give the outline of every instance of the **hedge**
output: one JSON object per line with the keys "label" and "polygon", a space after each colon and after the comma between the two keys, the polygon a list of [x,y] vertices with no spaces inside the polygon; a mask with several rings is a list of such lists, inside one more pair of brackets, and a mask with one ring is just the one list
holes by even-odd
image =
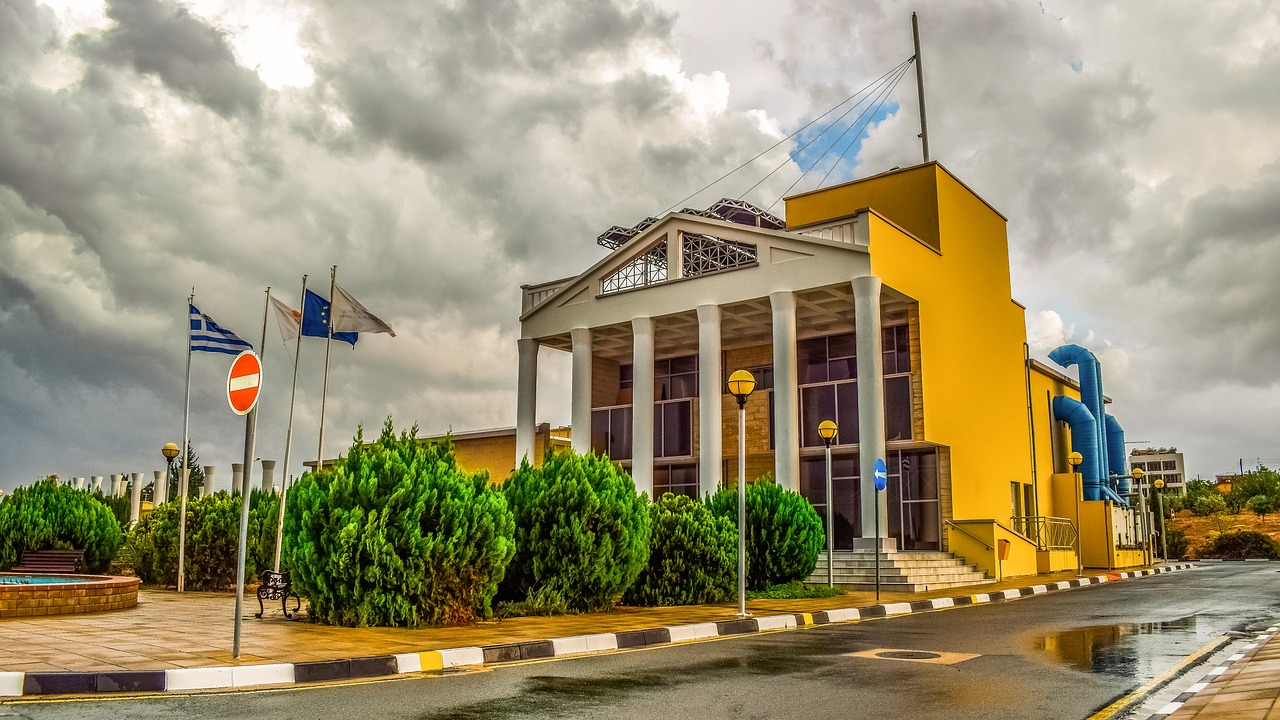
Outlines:
{"label": "hedge", "polygon": [[[759,590],[808,578],[813,572],[825,541],[823,522],[810,502],[797,492],[789,491],[774,483],[771,476],[766,476],[746,487],[746,516],[747,532],[746,551],[748,562],[747,584],[750,589]],[[737,525],[738,499],[736,488],[722,488],[705,502],[714,514]]]}
{"label": "hedge", "polygon": [[108,507],[88,493],[47,478],[27,487],[19,487],[0,501],[0,569],[6,570],[15,565],[23,551],[50,549],[76,549],[84,551],[84,568],[89,573],[105,573],[123,540],[120,526]]}
{"label": "hedge", "polygon": [[627,602],[642,605],[687,605],[720,602],[731,596],[737,585],[737,532],[733,523],[723,518],[717,517],[703,504],[686,496],[667,493],[649,506],[652,528],[648,565],[627,593]]}

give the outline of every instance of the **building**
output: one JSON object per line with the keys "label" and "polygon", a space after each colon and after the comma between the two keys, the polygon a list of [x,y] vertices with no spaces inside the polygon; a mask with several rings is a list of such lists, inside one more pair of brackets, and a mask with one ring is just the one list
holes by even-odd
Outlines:
{"label": "building", "polygon": [[1166,492],[1185,493],[1185,470],[1183,454],[1177,451],[1176,447],[1133,449],[1130,453],[1130,465],[1133,470],[1143,470],[1144,476],[1136,482],[1137,487],[1146,490],[1150,488],[1156,479],[1164,480]]}
{"label": "building", "polygon": [[[871,545],[876,520],[891,548],[954,552],[994,575],[1024,574],[1076,566],[1121,567],[1141,563],[1139,514],[1129,506],[1122,430],[1104,410],[1100,366],[1088,351],[1068,345],[1051,356],[1064,367],[1078,364],[1087,392],[1071,377],[1027,356],[1023,307],[1011,298],[1005,217],[937,162],[932,162],[786,198],[786,221],[735,199],[612,228],[596,238],[611,253],[574,277],[523,287],[514,458],[538,459],[536,390],[540,353],[572,354],[571,442],[574,450],[604,452],[627,467],[642,492],[700,495],[737,481],[738,408],[724,381],[737,368],[752,371],[758,386],[745,403],[747,479],[766,475],[809,498],[822,514],[834,502],[836,549],[853,550]],[[840,426],[833,448],[833,497],[826,499],[823,448],[816,426],[829,418]],[[877,457],[888,463],[888,490],[877,504],[871,471]],[[1067,462],[1073,447],[1086,457],[1078,475]]]}

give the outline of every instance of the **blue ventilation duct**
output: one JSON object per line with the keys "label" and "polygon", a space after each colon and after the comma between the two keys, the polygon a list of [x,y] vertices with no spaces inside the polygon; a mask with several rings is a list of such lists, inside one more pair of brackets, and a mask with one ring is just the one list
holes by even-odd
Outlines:
{"label": "blue ventilation duct", "polygon": [[1057,395],[1052,401],[1052,411],[1055,419],[1069,423],[1071,429],[1072,449],[1083,457],[1083,461],[1077,471],[1083,476],[1083,499],[1087,501],[1102,500],[1101,469],[1099,465],[1097,422],[1094,416],[1085,404],[1072,398]]}
{"label": "blue ventilation duct", "polygon": [[1105,431],[1110,474],[1118,477],[1117,495],[1127,498],[1130,493],[1130,481],[1125,453],[1124,432],[1117,420],[1111,414],[1105,414]]}
{"label": "blue ventilation duct", "polygon": [[1108,477],[1109,465],[1103,420],[1105,411],[1100,363],[1091,351],[1076,345],[1072,344],[1059,347],[1048,354],[1049,359],[1065,368],[1075,365],[1079,368],[1081,399],[1096,420],[1095,427],[1098,467],[1103,487],[1109,487]]}

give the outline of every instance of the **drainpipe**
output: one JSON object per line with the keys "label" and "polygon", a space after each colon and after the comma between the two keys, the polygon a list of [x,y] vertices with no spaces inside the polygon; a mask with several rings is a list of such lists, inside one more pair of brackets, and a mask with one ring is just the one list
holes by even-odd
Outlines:
{"label": "drainpipe", "polygon": [[1030,367],[1029,344],[1024,341],[1024,376],[1027,404],[1029,437],[1030,441],[1030,452],[1033,493],[1035,502],[1034,515],[1039,515],[1039,500],[1037,460],[1033,405],[1030,378]]}

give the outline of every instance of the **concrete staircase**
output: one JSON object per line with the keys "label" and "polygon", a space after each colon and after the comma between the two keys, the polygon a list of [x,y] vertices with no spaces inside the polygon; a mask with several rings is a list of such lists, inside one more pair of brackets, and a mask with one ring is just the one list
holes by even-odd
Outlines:
{"label": "concrete staircase", "polygon": [[[930,551],[882,551],[880,555],[880,586],[883,591],[916,592],[994,582],[984,572],[949,553]],[[835,551],[834,556],[834,580],[837,585],[854,590],[871,590],[875,588],[875,550]],[[807,582],[823,584],[827,583],[827,559],[825,551],[819,555],[817,567]]]}

